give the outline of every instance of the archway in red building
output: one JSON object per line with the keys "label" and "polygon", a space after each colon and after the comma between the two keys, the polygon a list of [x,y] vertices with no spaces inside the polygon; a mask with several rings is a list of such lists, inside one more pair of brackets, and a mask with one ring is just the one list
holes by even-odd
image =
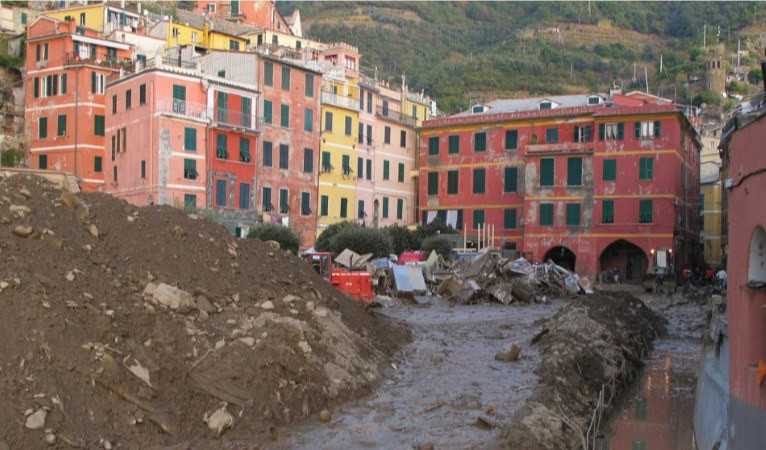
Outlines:
{"label": "archway in red building", "polygon": [[571,271],[575,271],[576,255],[572,250],[563,246],[556,246],[547,251],[544,257],[544,261],[552,260],[556,264],[565,268]]}
{"label": "archway in red building", "polygon": [[640,283],[648,267],[649,260],[644,251],[636,245],[624,239],[620,239],[613,242],[604,249],[599,258],[600,272],[616,268],[619,275],[620,280],[633,283]]}

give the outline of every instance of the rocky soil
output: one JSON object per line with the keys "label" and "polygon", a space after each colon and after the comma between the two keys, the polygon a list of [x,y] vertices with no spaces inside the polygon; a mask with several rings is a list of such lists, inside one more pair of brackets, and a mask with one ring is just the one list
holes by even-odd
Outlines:
{"label": "rocky soil", "polygon": [[172,446],[179,448],[214,448],[273,440],[279,428],[311,416],[327,417],[333,405],[367,392],[383,376],[390,357],[408,337],[406,331],[365,311],[358,303],[339,294],[298,258],[254,240],[235,240],[219,226],[170,207],[136,208],[104,194],[64,194],[37,177],[21,175],[0,179],[0,359],[0,448],[36,448],[53,446],[88,448],[146,448]]}

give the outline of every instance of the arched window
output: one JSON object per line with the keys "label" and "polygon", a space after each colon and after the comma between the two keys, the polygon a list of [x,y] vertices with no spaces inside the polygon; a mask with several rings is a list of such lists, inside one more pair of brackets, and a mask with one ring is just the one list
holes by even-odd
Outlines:
{"label": "arched window", "polygon": [[766,232],[763,227],[758,226],[753,234],[750,245],[748,272],[748,285],[755,287],[762,287],[766,286]]}

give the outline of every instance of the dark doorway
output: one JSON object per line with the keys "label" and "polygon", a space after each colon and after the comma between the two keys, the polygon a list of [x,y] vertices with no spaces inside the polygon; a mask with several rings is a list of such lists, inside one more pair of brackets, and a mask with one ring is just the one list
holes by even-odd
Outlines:
{"label": "dark doorway", "polygon": [[575,271],[576,256],[574,252],[567,248],[562,246],[558,246],[550,249],[544,256],[544,261],[552,260],[556,264],[565,268],[571,271]]}
{"label": "dark doorway", "polygon": [[616,268],[619,274],[620,280],[637,283],[641,282],[648,266],[648,258],[641,248],[625,240],[621,239],[612,243],[604,249],[600,257],[600,272]]}

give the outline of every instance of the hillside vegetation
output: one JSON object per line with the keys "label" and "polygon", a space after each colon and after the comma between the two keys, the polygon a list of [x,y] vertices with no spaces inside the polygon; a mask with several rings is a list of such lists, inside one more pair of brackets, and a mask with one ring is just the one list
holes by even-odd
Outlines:
{"label": "hillside vegetation", "polygon": [[[614,82],[622,84],[623,88],[644,87],[644,67],[647,71],[651,92],[688,100],[693,96],[683,88],[689,76],[703,70],[705,56],[702,50],[703,25],[707,24],[707,43],[715,42],[720,25],[720,42],[733,41],[729,48],[736,47],[735,33],[743,27],[760,25],[755,3],[739,2],[667,2],[449,2],[278,2],[278,7],[284,14],[300,8],[305,36],[324,41],[344,41],[359,47],[364,68],[378,69],[378,75],[398,82],[403,71],[412,90],[423,90],[439,102],[439,107],[448,113],[468,107],[469,101],[504,96],[531,94],[557,94],[587,90],[606,90]],[[658,73],[661,54],[664,72]]]}

